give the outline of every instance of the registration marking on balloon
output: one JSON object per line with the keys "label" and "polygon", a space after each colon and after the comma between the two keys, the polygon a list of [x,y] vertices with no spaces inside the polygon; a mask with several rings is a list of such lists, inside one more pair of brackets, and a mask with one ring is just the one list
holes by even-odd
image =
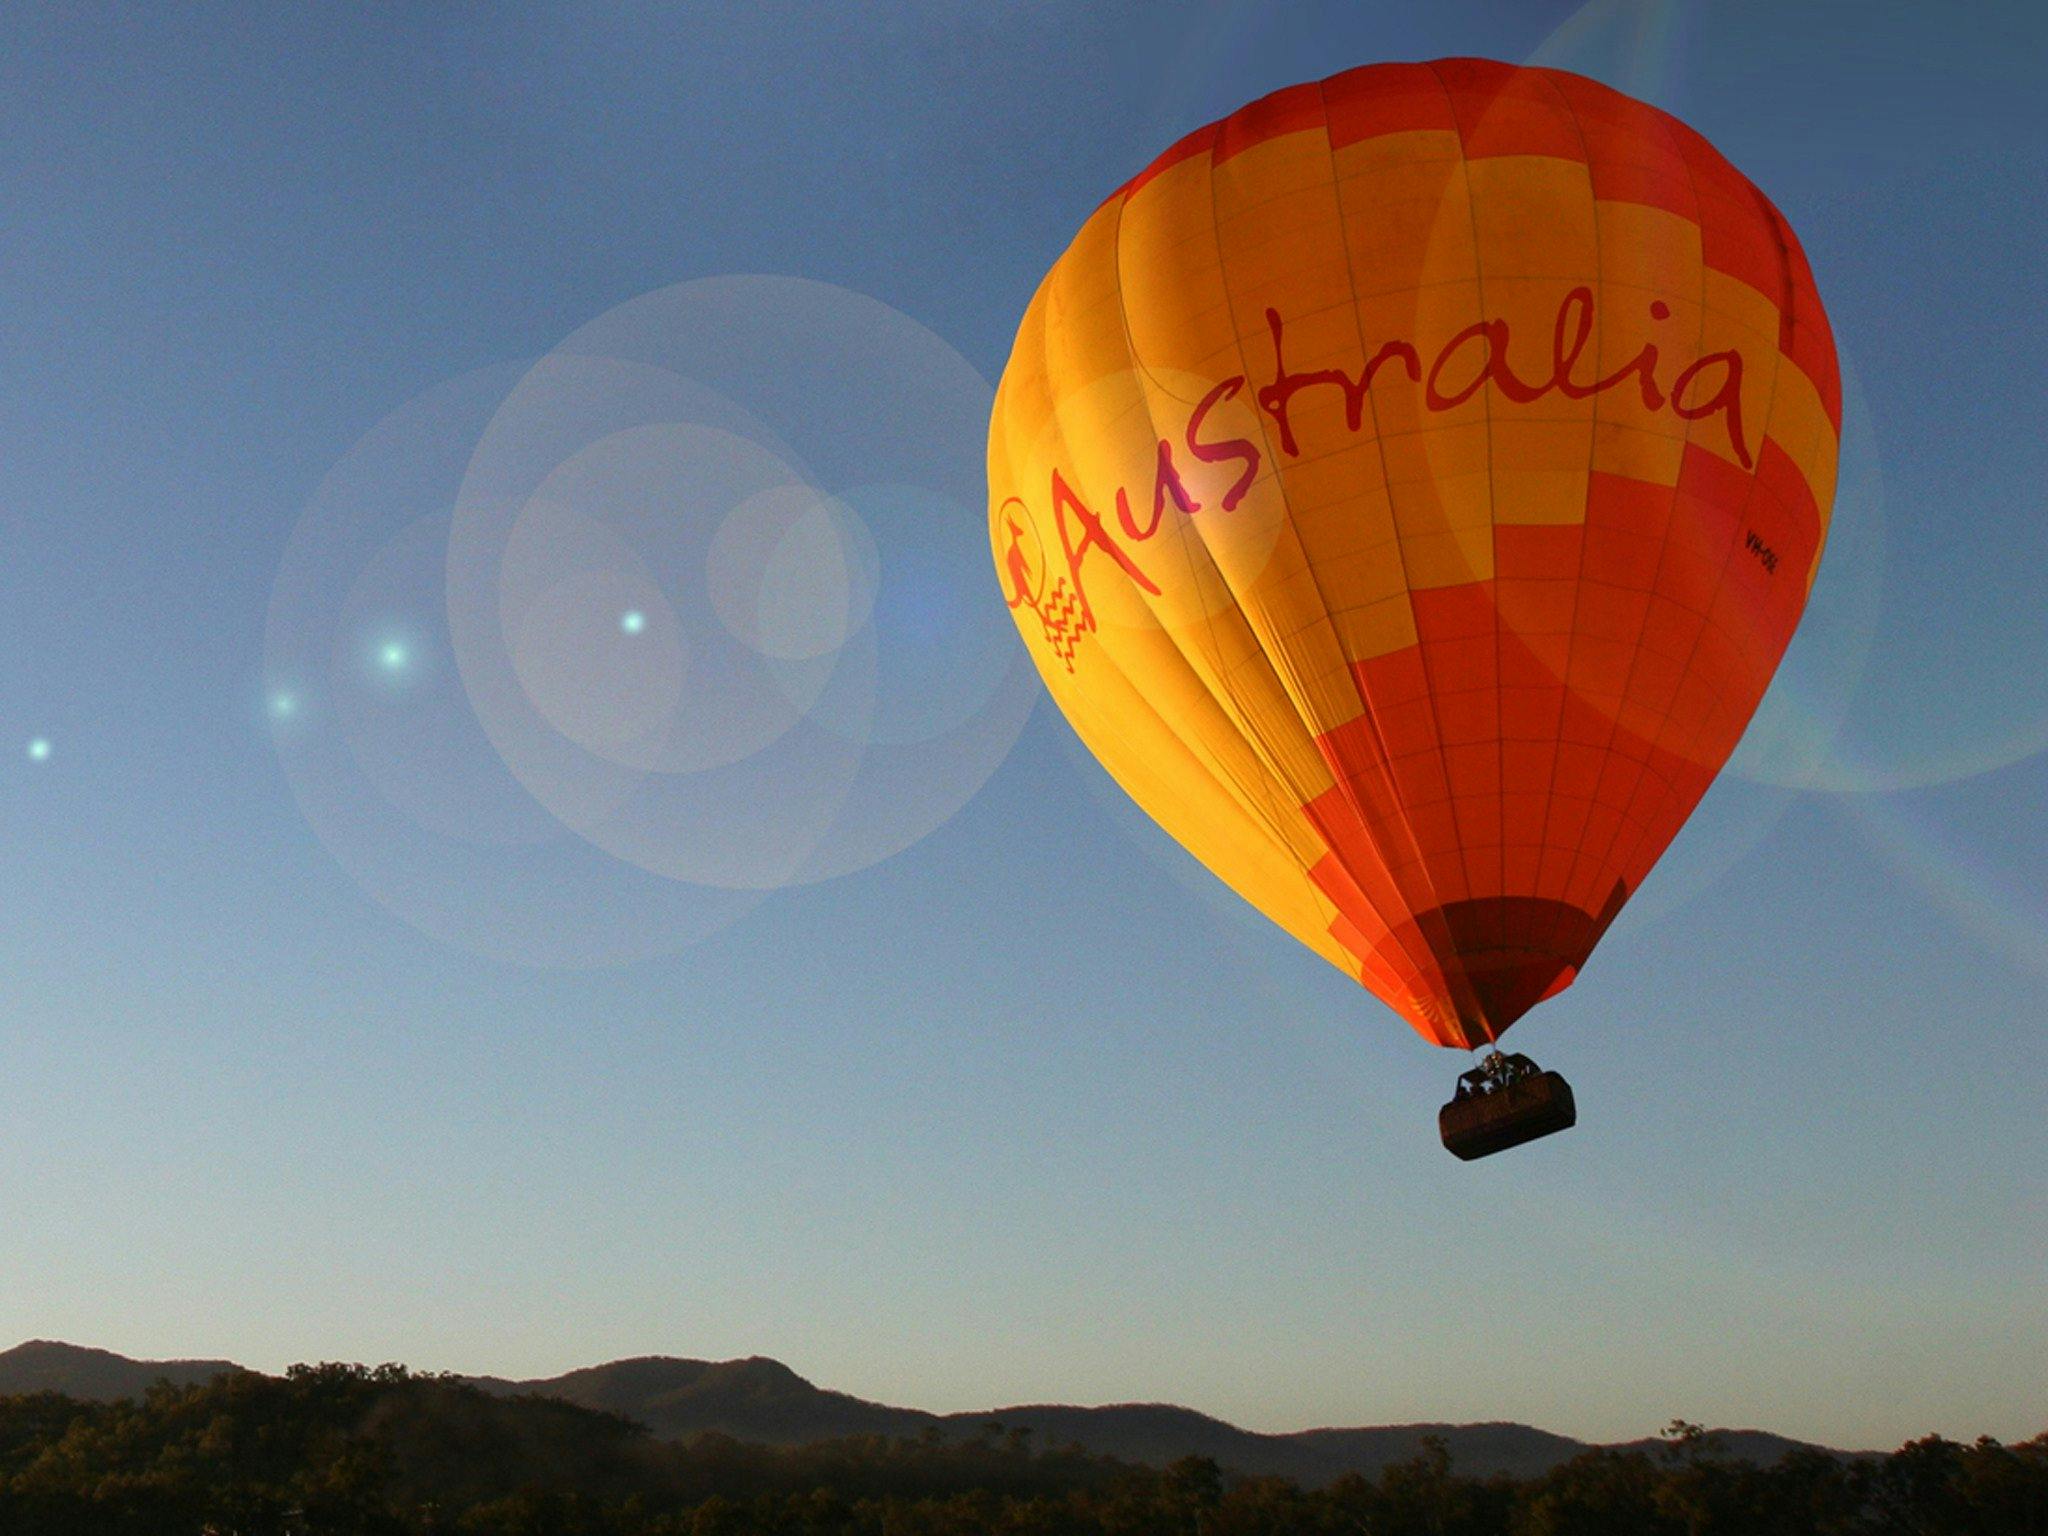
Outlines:
{"label": "registration marking on balloon", "polygon": [[1566,73],[1458,60],[1372,67],[1273,95],[1182,141],[1100,207],[1045,279],[1022,324],[990,426],[990,537],[1002,591],[1047,686],[1086,744],[1142,806],[1235,889],[1443,1045],[1482,1044],[1569,981],[1733,749],[1791,636],[1818,566],[1835,476],[1841,400],[1832,342],[1804,256],[1778,212],[1696,134],[1665,114]]}

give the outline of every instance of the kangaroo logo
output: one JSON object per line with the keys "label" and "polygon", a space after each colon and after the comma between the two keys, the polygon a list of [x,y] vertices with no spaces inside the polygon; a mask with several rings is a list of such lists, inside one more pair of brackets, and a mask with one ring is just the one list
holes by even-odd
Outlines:
{"label": "kangaroo logo", "polygon": [[1070,674],[1074,670],[1075,645],[1090,624],[1080,613],[1076,596],[1065,577],[1055,577],[1048,587],[1043,547],[1031,515],[1020,498],[1012,496],[997,507],[994,522],[1009,609],[1028,609],[1039,619],[1045,643]]}

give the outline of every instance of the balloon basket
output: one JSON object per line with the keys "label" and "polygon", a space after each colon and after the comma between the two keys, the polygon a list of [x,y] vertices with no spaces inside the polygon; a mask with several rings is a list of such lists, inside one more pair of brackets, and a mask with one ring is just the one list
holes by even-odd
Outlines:
{"label": "balloon basket", "polygon": [[1439,1110],[1439,1128],[1444,1147],[1463,1161],[1482,1158],[1572,1127],[1577,1121],[1572,1088],[1560,1073],[1540,1069],[1525,1056],[1504,1056],[1496,1051],[1478,1068],[1461,1075],[1456,1095]]}

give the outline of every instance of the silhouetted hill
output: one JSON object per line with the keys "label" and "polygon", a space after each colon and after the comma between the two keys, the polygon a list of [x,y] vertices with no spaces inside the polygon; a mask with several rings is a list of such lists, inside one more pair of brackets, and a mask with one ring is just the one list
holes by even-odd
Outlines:
{"label": "silhouetted hill", "polygon": [[[1829,1449],[1764,1431],[1751,1429],[1717,1429],[1710,1434],[1720,1452],[1735,1460],[1767,1465],[1794,1451]],[[1662,1439],[1652,1437],[1616,1444],[1614,1450],[1654,1453],[1666,1444]],[[1864,1451],[1849,1452],[1831,1451],[1835,1455],[1870,1456],[1881,1453]]]}
{"label": "silhouetted hill", "polygon": [[[794,1447],[862,1437],[972,1439],[999,1423],[1005,1432],[1028,1431],[1030,1445],[1042,1449],[1077,1446],[1092,1454],[1161,1468],[1187,1456],[1205,1456],[1238,1473],[1281,1476],[1315,1488],[1353,1471],[1369,1477],[1420,1454],[1428,1437],[1442,1440],[1457,1471],[1468,1476],[1537,1477],[1590,1448],[1585,1442],[1515,1423],[1433,1424],[1319,1429],[1283,1434],[1255,1433],[1187,1408],[1167,1404],[1025,1405],[946,1415],[881,1404],[817,1386],[778,1361],[760,1357],[718,1362],[656,1356],[626,1359],[539,1379],[463,1378],[490,1395],[549,1398],[633,1420],[663,1440],[688,1440],[709,1432],[760,1445]],[[138,1396],[157,1379],[192,1384],[240,1368],[226,1361],[136,1361],[101,1350],[36,1340],[0,1354],[0,1395],[50,1390],[97,1402]],[[1715,1431],[1726,1454],[1763,1465],[1795,1449],[1823,1449],[1758,1430]],[[1654,1451],[1662,1442],[1645,1438],[1613,1449]]]}
{"label": "silhouetted hill", "polygon": [[[1766,1468],[1732,1460],[1695,1426],[1678,1426],[1654,1454],[1593,1448],[1533,1477],[1461,1475],[1439,1443],[1370,1477],[1347,1475],[1310,1489],[1285,1476],[1237,1477],[1204,1455],[1153,1467],[1069,1449],[1033,1450],[1030,1437],[983,1419],[975,1433],[848,1437],[801,1446],[749,1444],[720,1433],[661,1440],[630,1418],[498,1382],[496,1390],[402,1366],[296,1365],[281,1377],[237,1370],[133,1400],[89,1402],[51,1392],[0,1397],[0,1531],[9,1536],[183,1536],[209,1531],[257,1536],[312,1532],[394,1536],[960,1536],[1154,1536],[1205,1531],[1251,1536],[1349,1532],[1498,1536],[1540,1531],[1665,1536],[2040,1536],[2048,1500],[2048,1435],[2012,1447],[1921,1438],[1882,1458],[1788,1455]],[[1320,1450],[1350,1458],[1421,1427],[1264,1437],[1170,1407],[1017,1408],[1010,1419],[1097,1434],[1108,1424],[1155,1449],[1219,1435],[1245,1455]],[[749,1400],[770,1417],[824,1395],[773,1362],[638,1361],[579,1375],[581,1388],[621,1396]],[[1470,1426],[1516,1455],[1530,1444],[1516,1425]],[[879,1409],[842,1397],[837,1409]]]}
{"label": "silhouetted hill", "polygon": [[113,1401],[138,1397],[159,1380],[182,1386],[206,1381],[222,1373],[242,1369],[231,1362],[219,1360],[135,1360],[109,1351],[47,1340],[32,1340],[0,1353],[0,1396],[51,1391],[85,1401]]}
{"label": "silhouetted hill", "polygon": [[1022,1404],[985,1413],[952,1415],[942,1422],[952,1434],[972,1434],[997,1421],[1007,1430],[1029,1429],[1034,1444],[1052,1448],[1076,1444],[1100,1454],[1160,1467],[1187,1455],[1208,1456],[1231,1469],[1251,1473],[1283,1472],[1294,1476],[1288,1437],[1256,1434],[1187,1408],[1164,1404],[1120,1404],[1091,1407]]}
{"label": "silhouetted hill", "polygon": [[865,1435],[912,1437],[943,1421],[929,1413],[881,1405],[818,1387],[777,1361],[760,1357],[718,1362],[643,1356],[573,1371],[557,1377],[517,1381],[494,1378],[470,1378],[486,1391],[556,1397],[578,1405],[621,1414],[648,1426],[659,1438],[682,1439],[704,1432],[722,1433],[748,1442],[788,1446]]}
{"label": "silhouetted hill", "polygon": [[[759,1357],[719,1363],[648,1356],[579,1370],[562,1376],[522,1381],[477,1379],[487,1391],[550,1396],[635,1419],[663,1438],[682,1439],[710,1431],[764,1444],[791,1446],[862,1435],[913,1437],[932,1430],[954,1439],[976,1436],[994,1422],[1006,1431],[1027,1430],[1037,1448],[1077,1445],[1090,1453],[1160,1467],[1186,1456],[1207,1456],[1236,1472],[1287,1477],[1317,1487],[1351,1471],[1368,1476],[1418,1455],[1429,1437],[1442,1439],[1459,1471],[1470,1476],[1541,1474],[1590,1448],[1586,1442],[1515,1423],[1435,1424],[1319,1429],[1279,1435],[1252,1432],[1184,1407],[1162,1404],[1083,1406],[1034,1404],[947,1415],[881,1404],[817,1387],[779,1362]],[[1716,1431],[1728,1455],[1765,1464],[1807,1444],[1759,1431]],[[1620,1448],[1656,1450],[1663,1442],[1650,1437]]]}
{"label": "silhouetted hill", "polygon": [[880,1404],[817,1387],[781,1363],[759,1357],[720,1363],[654,1357],[627,1360],[536,1380],[477,1379],[476,1384],[492,1392],[541,1394],[632,1418],[669,1440],[713,1431],[751,1442],[789,1446],[863,1435],[912,1437],[933,1431],[955,1440],[979,1435],[991,1424],[1028,1432],[1035,1447],[1079,1446],[1091,1453],[1161,1467],[1188,1455],[1208,1456],[1233,1470],[1319,1484],[1353,1470],[1368,1475],[1418,1453],[1428,1435],[1443,1438],[1457,1467],[1473,1475],[1541,1472],[1586,1449],[1585,1443],[1518,1424],[1422,1425],[1320,1430],[1274,1435],[1251,1432],[1185,1407],[1165,1404],[1068,1405],[1034,1404],[944,1415]]}
{"label": "silhouetted hill", "polygon": [[1421,1455],[1429,1438],[1440,1438],[1450,1452],[1453,1465],[1469,1476],[1488,1476],[1501,1473],[1523,1478],[1547,1471],[1588,1449],[1587,1443],[1517,1423],[1495,1422],[1463,1425],[1421,1424],[1359,1428],[1323,1428],[1275,1438],[1291,1442],[1310,1458],[1299,1471],[1286,1473],[1307,1484],[1319,1483],[1354,1470],[1371,1477],[1384,1468]]}

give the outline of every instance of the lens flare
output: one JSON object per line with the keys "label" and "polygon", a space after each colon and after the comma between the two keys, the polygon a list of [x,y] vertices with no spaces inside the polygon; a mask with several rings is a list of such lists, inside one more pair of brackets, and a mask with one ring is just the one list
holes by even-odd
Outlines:
{"label": "lens flare", "polygon": [[[318,486],[289,541],[272,590],[265,640],[266,713],[288,783],[310,827],[358,886],[398,918],[447,943],[516,964],[577,968],[625,963],[673,951],[730,923],[758,904],[754,896],[680,885],[611,858],[556,820],[520,786],[493,752],[454,668],[419,666],[444,646],[449,513],[478,436],[519,371],[491,370],[450,381],[410,402],[370,430]],[[382,644],[403,644],[411,666],[401,709],[379,664]],[[620,650],[634,648],[615,628],[622,600],[606,593],[597,625]]]}
{"label": "lens flare", "polygon": [[1951,831],[1925,816],[1914,815],[1911,800],[1890,794],[1848,797],[1838,802],[1841,813],[1885,864],[1920,890],[1957,928],[1987,950],[2040,977],[2048,978],[2048,903],[2043,902],[2038,888],[2001,863],[1993,850],[1966,848]]}
{"label": "lens flare", "polygon": [[[945,343],[906,316],[861,295],[801,279],[719,278],[662,289],[596,319],[526,373],[482,435],[459,501],[448,554],[449,615],[456,659],[483,728],[512,773],[559,819],[616,856],[675,879],[756,891],[832,878],[901,852],[952,816],[1008,752],[1034,699],[1030,667],[996,612],[956,598],[986,578],[979,517],[989,385]],[[577,616],[604,598],[647,616],[641,642],[679,636],[682,671],[656,679],[652,662],[612,662]]]}
{"label": "lens flare", "polygon": [[[938,337],[884,304],[826,285],[787,279],[715,279],[660,291],[598,318],[535,364],[454,379],[377,425],[319,487],[293,535],[273,589],[265,651],[265,711],[295,796],[318,835],[363,888],[405,920],[455,944],[530,963],[608,964],[679,947],[737,918],[778,888],[848,873],[907,848],[957,812],[1010,750],[1036,693],[999,613],[953,601],[986,574],[977,514],[990,386]],[[319,730],[300,724],[317,695]]]}
{"label": "lens flare", "polygon": [[1688,8],[1677,0],[1591,0],[1560,24],[1524,61],[1529,64],[1568,70],[1600,79],[1639,99],[1658,101],[1677,84],[1684,56]]}

